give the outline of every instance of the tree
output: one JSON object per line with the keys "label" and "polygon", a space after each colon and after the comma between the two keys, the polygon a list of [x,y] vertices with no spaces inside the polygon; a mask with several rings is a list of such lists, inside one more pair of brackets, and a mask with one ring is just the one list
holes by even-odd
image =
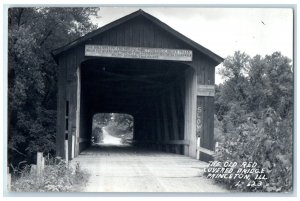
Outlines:
{"label": "tree", "polygon": [[[235,186],[236,180],[219,181],[226,183],[229,188],[238,188],[243,191],[290,191],[292,188],[292,148],[293,143],[292,138],[293,123],[292,119],[293,105],[293,73],[290,59],[277,52],[264,57],[257,55],[251,58],[244,53],[236,52],[233,57],[228,57],[224,62],[223,68],[219,71],[225,79],[224,83],[216,87],[216,114],[218,117],[215,125],[218,132],[218,140],[222,140],[216,160],[223,162],[227,160],[236,162],[249,161],[253,161],[257,162],[259,168],[266,168],[267,179],[262,186],[248,186],[244,184],[239,186]],[[243,183],[248,181],[239,181]]]}
{"label": "tree", "polygon": [[112,117],[113,122],[112,123],[120,129],[126,131],[132,132],[133,130],[133,128],[134,120],[132,115],[119,113],[113,113],[113,119]]}
{"label": "tree", "polygon": [[276,110],[280,115],[280,116],[284,118],[288,116],[291,111],[293,104],[293,75],[291,63],[291,59],[283,56],[278,52],[276,52],[271,55],[265,57],[266,68],[265,77],[266,87],[267,89],[265,93],[267,97],[268,101],[268,105]]}
{"label": "tree", "polygon": [[277,52],[263,57],[257,55],[251,58],[244,53],[236,52],[233,57],[228,57],[224,62],[223,67],[219,72],[226,81],[217,87],[216,96],[217,107],[216,109],[218,117],[221,118],[220,114],[224,115],[225,113],[229,111],[231,107],[236,107],[236,105],[240,105],[241,109],[248,113],[253,112],[254,114],[268,107],[274,108],[283,117],[285,117],[291,109],[293,103],[292,99],[293,81],[293,75],[291,65],[291,60]]}
{"label": "tree", "polygon": [[25,160],[29,162],[36,151],[41,151],[50,153],[54,152],[56,116],[56,80],[57,67],[51,55],[51,51],[96,28],[89,20],[89,16],[97,11],[97,8],[44,8],[10,8],[8,12],[8,120],[9,124],[8,143],[8,157],[9,163],[16,164],[21,160]]}
{"label": "tree", "polygon": [[[235,110],[240,111],[246,109],[244,104],[247,97],[246,94],[246,89],[247,81],[246,77],[249,66],[250,57],[244,53],[239,52],[235,52],[234,56],[229,56],[223,63],[223,68],[221,68],[219,72],[222,76],[225,81],[225,83],[217,87],[216,100],[218,108],[216,108],[218,119],[222,119],[224,115],[231,110]],[[231,121],[234,122],[236,117],[233,116],[234,112],[231,116],[232,117]]]}
{"label": "tree", "polygon": [[113,113],[98,113],[94,115],[93,118],[93,125],[96,127],[104,127],[108,125],[111,120]]}

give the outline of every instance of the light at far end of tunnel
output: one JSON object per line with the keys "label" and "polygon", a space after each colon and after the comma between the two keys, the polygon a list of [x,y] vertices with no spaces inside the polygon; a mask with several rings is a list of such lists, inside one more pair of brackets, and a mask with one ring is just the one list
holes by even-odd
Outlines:
{"label": "light at far end of tunnel", "polygon": [[122,138],[115,137],[111,135],[106,131],[105,126],[103,129],[102,127],[103,134],[103,138],[102,143],[105,144],[116,145],[120,145],[122,144],[121,139]]}

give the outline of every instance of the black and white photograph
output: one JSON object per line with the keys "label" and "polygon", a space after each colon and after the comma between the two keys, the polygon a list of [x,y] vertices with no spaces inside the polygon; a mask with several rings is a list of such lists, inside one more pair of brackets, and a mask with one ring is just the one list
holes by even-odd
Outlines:
{"label": "black and white photograph", "polygon": [[190,5],[163,6],[158,4],[144,6],[138,5],[127,6],[123,5],[38,5],[5,5],[4,12],[7,46],[5,50],[7,76],[7,131],[4,146],[6,157],[4,163],[4,191],[13,196],[19,193],[83,193],[161,193],[213,193],[212,196],[251,193],[264,193],[268,196],[292,195],[295,191],[295,130],[294,81],[295,19],[296,11],[294,5],[234,6],[212,6]]}

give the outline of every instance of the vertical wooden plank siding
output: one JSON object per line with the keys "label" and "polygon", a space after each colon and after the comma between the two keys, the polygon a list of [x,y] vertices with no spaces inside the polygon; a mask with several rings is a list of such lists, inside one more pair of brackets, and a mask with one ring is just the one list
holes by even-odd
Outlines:
{"label": "vertical wooden plank siding", "polygon": [[[197,96],[197,108],[199,107],[201,108],[200,117],[202,120],[202,127],[201,127],[199,132],[201,139],[201,147],[208,148],[206,149],[213,150],[214,148],[214,144],[213,140],[214,132],[214,97],[211,97]],[[195,61],[194,61],[198,67],[197,70],[197,84],[200,85],[214,85],[215,79],[215,68],[214,68],[212,63],[209,61],[203,58],[202,59],[200,55],[197,55]],[[200,160],[211,160],[211,157],[205,154],[201,154],[200,156]]]}
{"label": "vertical wooden plank siding", "polygon": [[191,73],[191,109],[190,107],[191,113],[191,134],[189,150],[189,156],[196,158],[196,141],[197,140],[196,135],[196,116],[197,98],[197,77],[196,72],[193,68],[193,70]]}
{"label": "vertical wooden plank siding", "polygon": [[[184,127],[184,139],[190,141],[190,114],[191,116],[189,105],[190,107],[190,89],[189,91],[190,83],[190,69],[188,69],[185,74],[185,81],[184,106],[185,106],[184,111],[184,122],[185,120]],[[189,147],[185,147],[184,152],[184,154],[188,156],[189,154]]]}

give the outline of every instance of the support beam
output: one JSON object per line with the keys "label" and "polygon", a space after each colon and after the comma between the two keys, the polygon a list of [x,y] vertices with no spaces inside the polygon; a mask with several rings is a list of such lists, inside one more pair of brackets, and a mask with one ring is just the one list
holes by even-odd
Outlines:
{"label": "support beam", "polygon": [[188,149],[189,150],[185,149],[185,155],[196,158],[196,112],[195,107],[196,109],[196,104],[197,92],[196,94],[197,86],[197,81],[196,74],[194,70],[194,69],[189,68],[186,72],[185,93],[185,140],[189,140],[190,142]]}
{"label": "support beam", "polygon": [[76,88],[77,86],[76,93],[76,132],[74,142],[75,145],[74,150],[75,153],[74,154],[76,158],[79,154],[79,145],[80,127],[80,104],[81,98],[80,100],[81,92],[81,73],[80,66],[78,66],[77,69],[76,73],[77,77],[77,83]]}
{"label": "support beam", "polygon": [[[176,107],[176,93],[173,87],[172,87],[171,91],[171,95],[169,97],[171,105],[171,112],[172,120],[173,132],[174,140],[179,140],[179,131],[178,127],[179,127],[178,115]],[[179,154],[180,153],[180,149],[179,146],[175,146],[175,153]]]}

